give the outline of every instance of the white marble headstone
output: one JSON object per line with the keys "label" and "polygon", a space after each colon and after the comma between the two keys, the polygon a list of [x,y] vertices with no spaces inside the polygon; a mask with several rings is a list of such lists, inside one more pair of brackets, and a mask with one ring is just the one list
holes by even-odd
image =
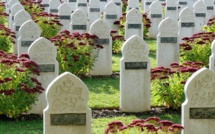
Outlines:
{"label": "white marble headstone", "polygon": [[167,18],[162,21],[161,22],[158,27],[159,28],[159,32],[157,38],[157,43],[156,60],[157,64],[156,66],[170,67],[170,64],[173,62],[179,62],[179,52],[180,52],[178,40],[178,27],[177,22],[176,22],[169,18]]}
{"label": "white marble headstone", "polygon": [[11,0],[6,3],[7,7],[6,5],[6,11],[8,14],[11,13],[11,8],[14,4],[19,3],[20,3],[19,0]]}
{"label": "white marble headstone", "polygon": [[90,72],[91,75],[111,75],[112,73],[112,39],[110,35],[111,30],[106,22],[101,19],[97,19],[91,26],[90,29],[90,33],[93,34],[94,34],[99,37],[99,38],[96,44],[99,44],[103,46],[104,48],[100,50],[97,58],[91,71]]}
{"label": "white marble headstone", "polygon": [[76,9],[81,9],[87,13],[88,11],[88,4],[87,0],[77,0],[76,5]]}
{"label": "white marble headstone", "polygon": [[215,72],[215,39],[212,43],[211,48],[211,55],[209,59],[209,69]]}
{"label": "white marble headstone", "polygon": [[[58,63],[56,59],[57,55],[57,49],[50,41],[43,37],[40,37],[32,43],[32,44],[29,48],[28,53],[30,57],[30,59],[37,63],[39,65],[40,75],[37,79],[41,82],[43,88],[46,89],[51,82],[58,76],[59,72],[59,67]],[[39,95],[38,100],[37,102],[36,100],[36,104],[32,105],[32,108],[29,113],[33,113],[42,114],[43,112],[43,111],[47,105],[45,98],[45,93],[46,91],[43,92],[43,93]]]}
{"label": "white marble headstone", "polygon": [[100,8],[101,12],[104,12],[105,5],[108,3],[108,0],[100,0]]}
{"label": "white marble headstone", "polygon": [[134,35],[138,35],[141,38],[143,38],[143,28],[142,15],[139,10],[138,10],[134,8],[130,10],[129,10],[127,14],[126,15],[125,30],[125,39],[127,39]]}
{"label": "white marble headstone", "polygon": [[114,2],[112,1],[110,2],[108,2],[105,7],[104,14],[104,21],[108,24],[112,31],[113,30],[118,30],[118,28],[115,24],[114,26],[114,22],[118,20],[119,19],[118,12],[118,8]]}
{"label": "white marble headstone", "polygon": [[19,35],[18,42],[17,40],[18,51],[18,55],[22,54],[23,53],[27,53],[28,51],[28,49],[35,40],[39,38],[41,34],[41,30],[39,26],[33,21],[31,20],[29,20],[27,21],[20,26]]}
{"label": "white marble headstone", "polygon": [[70,6],[72,11],[75,11],[76,9],[76,4],[77,0],[67,0],[67,2]]}
{"label": "white marble headstone", "polygon": [[127,11],[127,13],[130,9],[135,8],[138,10],[139,10],[139,0],[128,0]]}
{"label": "white marble headstone", "polygon": [[215,73],[212,71],[206,68],[202,68],[193,74],[187,81],[185,85],[184,91],[186,99],[182,105],[182,125],[184,128],[182,132],[182,134],[214,134],[215,118]]}
{"label": "white marble headstone", "polygon": [[188,7],[189,0],[178,0],[179,12],[180,13],[184,8]]}
{"label": "white marble headstone", "polygon": [[122,15],[122,1],[120,0],[113,0],[113,2],[117,5],[118,11],[118,17],[119,19]]}
{"label": "white marble headstone", "polygon": [[151,22],[151,27],[149,29],[149,37],[154,38],[156,38],[158,33],[158,27],[159,23],[163,20],[163,13],[162,15],[163,8],[161,4],[157,1],[154,1],[149,7],[149,18]]}
{"label": "white marble headstone", "polygon": [[72,12],[71,8],[68,3],[65,2],[61,4],[58,9],[58,13],[60,18],[60,23],[64,26],[62,26],[60,31],[68,30],[69,32],[69,26],[71,21],[70,17],[71,17]]}
{"label": "white marble headstone", "polygon": [[48,7],[49,13],[51,13],[58,14],[59,10],[58,12],[58,8],[61,4],[60,0],[50,0],[49,3],[49,9]]}
{"label": "white marble headstone", "polygon": [[77,9],[72,13],[71,17],[70,30],[71,33],[75,32],[84,33],[88,31],[88,24],[87,13],[81,9]]}
{"label": "white marble headstone", "polygon": [[185,8],[180,12],[179,17],[178,26],[179,24],[179,43],[181,43],[184,41],[180,40],[185,37],[191,37],[195,32],[196,27],[195,20],[195,15],[193,11],[193,9],[187,7]]}
{"label": "white marble headstone", "polygon": [[178,6],[178,1],[176,0],[166,0],[165,13],[165,17],[168,17],[177,22],[179,17]]}
{"label": "white marble headstone", "polygon": [[122,57],[120,61],[120,111],[129,112],[141,112],[145,111],[150,110],[150,72],[151,70],[149,56],[148,58],[149,51],[148,46],[144,40],[138,36],[134,35],[127,40],[126,41],[123,45],[122,50]]}
{"label": "white marble headstone", "polygon": [[153,0],[144,0],[144,13],[148,13],[149,11],[149,7],[152,3],[153,2],[155,1]]}
{"label": "white marble headstone", "polygon": [[214,17],[214,0],[203,0],[203,1],[206,6],[206,19],[207,21],[213,17]]}
{"label": "white marble headstone", "polygon": [[87,104],[89,99],[89,92],[87,86],[76,76],[68,72],[65,72],[53,80],[49,85],[46,91],[46,95],[47,105],[43,112],[43,124],[44,134],[91,134],[91,126],[92,114],[91,110],[88,106]]}
{"label": "white marble headstone", "polygon": [[17,3],[13,5],[10,10],[11,12],[9,15],[9,23],[8,21],[9,24],[8,25],[11,30],[13,27],[14,21],[14,17],[17,12],[24,9],[24,7],[19,3]]}
{"label": "white marble headstone", "polygon": [[100,18],[101,17],[100,2],[99,0],[90,0],[89,3],[88,12],[89,26],[96,20]]}
{"label": "white marble headstone", "polygon": [[206,7],[204,3],[200,0],[201,1],[197,1],[194,5],[193,7],[195,15],[195,20],[196,24],[195,29],[196,27],[195,33],[202,31],[202,26],[206,24]]}
{"label": "white marble headstone", "polygon": [[49,12],[49,1],[51,0],[42,0],[42,3],[41,3],[44,7],[44,12]]}

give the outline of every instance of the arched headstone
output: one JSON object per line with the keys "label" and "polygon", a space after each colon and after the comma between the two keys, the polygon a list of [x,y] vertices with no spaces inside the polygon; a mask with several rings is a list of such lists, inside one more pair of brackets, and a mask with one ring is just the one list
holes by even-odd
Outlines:
{"label": "arched headstone", "polygon": [[71,33],[76,32],[83,33],[88,31],[88,24],[87,13],[81,9],[78,9],[74,11],[71,16],[70,31]]}
{"label": "arched headstone", "polygon": [[19,3],[17,3],[12,6],[10,11],[12,12],[9,14],[9,23],[8,21],[9,24],[8,25],[10,29],[12,29],[14,22],[14,17],[17,12],[24,9],[24,7]]}
{"label": "arched headstone", "polygon": [[[40,72],[40,76],[36,79],[41,82],[43,88],[46,89],[51,82],[58,76],[59,72],[59,67],[58,63],[56,59],[57,55],[57,49],[50,41],[43,37],[40,37],[32,43],[32,44],[29,48],[28,53],[30,57],[30,59],[37,63],[38,64],[38,68]],[[42,114],[47,104],[46,105],[45,94],[45,90],[43,93],[39,95],[38,100],[33,106],[32,104],[32,108],[29,112],[29,113],[33,113]]]}
{"label": "arched headstone", "polygon": [[214,17],[214,0],[203,0],[203,1],[206,6],[206,19],[207,21],[213,17]]}
{"label": "arched headstone", "polygon": [[134,35],[138,35],[141,38],[143,38],[143,28],[142,15],[139,10],[138,10],[134,8],[130,10],[129,10],[127,14],[126,15],[125,30],[125,39],[127,39]]}
{"label": "arched headstone", "polygon": [[215,73],[212,71],[206,68],[202,68],[193,74],[186,82],[184,91],[186,99],[182,105],[182,126],[185,128],[182,130],[182,134],[212,134],[214,133],[215,119],[215,89]]}
{"label": "arched headstone", "polygon": [[23,53],[27,53],[29,48],[34,41],[39,38],[41,34],[41,30],[39,26],[33,21],[31,20],[29,20],[27,21],[20,26],[19,35],[18,42],[17,40],[18,51],[18,55],[22,54]]}
{"label": "arched headstone", "polygon": [[149,7],[152,3],[153,2],[155,1],[153,0],[144,0],[144,13],[148,13],[149,11]]}
{"label": "arched headstone", "polygon": [[178,20],[179,15],[178,8],[178,1],[176,0],[166,0],[165,13],[165,17],[168,17],[177,22]]}
{"label": "arched headstone", "polygon": [[188,7],[188,0],[178,0],[179,12],[180,13],[184,8]]}
{"label": "arched headstone", "polygon": [[106,5],[108,1],[106,0],[100,0],[100,8],[101,12],[104,12],[105,5]]}
{"label": "arched headstone", "polygon": [[154,1],[149,7],[149,18],[151,22],[151,27],[149,29],[149,37],[154,38],[156,38],[158,33],[158,26],[161,21],[162,21],[163,17],[162,11],[163,9],[162,5],[157,1]]}
{"label": "arched headstone", "polygon": [[90,0],[89,3],[88,12],[89,26],[96,20],[100,18],[101,17],[100,2],[99,0]]}
{"label": "arched headstone", "polygon": [[139,10],[139,0],[128,0],[127,11],[127,13],[130,9],[135,8],[138,10]]}
{"label": "arched headstone", "polygon": [[6,13],[9,13],[7,14],[11,13],[11,8],[14,4],[19,3],[20,3],[19,0],[11,0],[7,2],[6,5],[7,5],[6,8]]}
{"label": "arched headstone", "polygon": [[119,19],[122,15],[122,1],[120,0],[113,0],[113,2],[117,5],[118,11],[118,17]]}
{"label": "arched headstone", "polygon": [[100,50],[97,58],[91,71],[90,72],[91,75],[111,75],[112,73],[112,39],[110,35],[111,30],[107,23],[101,19],[98,19],[92,24],[90,28],[90,32],[91,34],[95,34],[100,39],[98,39],[96,44],[99,44],[103,46],[104,48]]}
{"label": "arched headstone", "polygon": [[50,0],[49,3],[49,9],[48,7],[49,13],[51,13],[58,14],[59,10],[58,12],[58,8],[61,4],[60,0]]}
{"label": "arched headstone", "polygon": [[76,5],[76,9],[81,9],[86,12],[87,15],[88,9],[88,4],[87,0],[77,0]]}
{"label": "arched headstone", "polygon": [[51,0],[42,0],[42,3],[41,3],[44,7],[44,12],[49,12],[49,1]]}
{"label": "arched headstone", "polygon": [[76,9],[76,4],[77,0],[67,0],[67,2],[70,6],[72,11],[75,11]]}
{"label": "arched headstone", "polygon": [[119,19],[118,13],[118,9],[114,2],[112,1],[108,3],[107,3],[105,7],[104,14],[104,21],[108,24],[112,31],[113,30],[118,30],[117,27],[118,26],[113,25],[115,24],[113,23]]}
{"label": "arched headstone", "polygon": [[145,111],[150,110],[150,72],[151,70],[149,56],[148,58],[149,51],[148,47],[145,41],[141,38],[135,35],[131,37],[123,44],[122,51],[122,57],[120,61],[120,110],[126,112],[141,112]]}
{"label": "arched headstone", "polygon": [[60,23],[64,26],[62,26],[60,31],[67,30],[69,31],[69,27],[71,20],[70,18],[72,13],[71,7],[65,2],[61,4],[58,9],[59,13],[58,12],[60,19]]}
{"label": "arched headstone", "polygon": [[157,38],[157,47],[156,56],[157,64],[156,66],[170,67],[170,64],[173,62],[179,62],[179,52],[180,52],[178,40],[178,27],[177,22],[176,22],[169,18],[167,18],[162,21],[161,22],[158,27],[159,28],[159,32]]}
{"label": "arched headstone", "polygon": [[91,126],[92,114],[91,110],[88,106],[87,104],[89,99],[89,92],[87,87],[79,78],[72,74],[67,72],[65,72],[53,80],[49,85],[46,91],[46,95],[47,105],[46,109],[44,109],[43,114],[44,133],[47,134],[91,134]]}

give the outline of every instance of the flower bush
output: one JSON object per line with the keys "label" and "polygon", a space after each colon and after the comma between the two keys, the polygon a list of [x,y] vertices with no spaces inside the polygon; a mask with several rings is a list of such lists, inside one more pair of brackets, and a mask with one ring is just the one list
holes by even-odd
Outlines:
{"label": "flower bush", "polygon": [[70,34],[70,32],[66,30],[64,31],[63,31],[58,35],[50,39],[57,47],[58,52],[57,59],[59,61],[60,69],[60,73],[67,71],[68,71],[78,76],[85,75],[93,66],[97,56],[100,49],[103,48],[101,45],[95,45],[95,42],[98,37],[94,35],[91,35],[87,33],[80,34],[77,32]]}
{"label": "flower bush", "polygon": [[1,2],[0,3],[0,24],[4,24],[3,25],[7,22],[7,17],[9,16],[5,11],[5,3]]}
{"label": "flower bush", "polygon": [[213,18],[209,19],[207,25],[203,26],[203,28],[202,28],[204,31],[211,32],[215,33],[215,15]]}
{"label": "flower bush", "polygon": [[49,39],[52,37],[57,36],[57,35],[59,32],[62,25],[59,20],[59,15],[54,14],[45,12],[41,12],[43,13],[33,13],[32,18],[34,21],[35,22],[38,24],[41,29],[41,32],[42,30],[41,36],[46,38]]}
{"label": "flower bush", "polygon": [[[114,22],[114,24],[118,26],[119,30],[119,34],[124,36],[124,28],[125,30],[124,26],[125,28],[126,17],[126,13],[125,12],[121,15],[123,16],[119,18],[119,20]],[[148,35],[149,29],[151,26],[150,22],[151,24],[151,22],[149,18],[147,17],[147,13],[142,14],[142,17],[143,15],[142,19],[144,26],[143,31],[144,37],[147,37]]]}
{"label": "flower bush", "polygon": [[203,67],[204,64],[201,62],[184,62],[184,63],[180,65],[177,63],[173,63],[169,66],[171,66],[171,68],[157,67],[152,69],[151,72],[151,77],[152,81],[151,84],[152,90],[152,95],[155,96],[155,101],[159,103],[160,105],[164,105],[169,108],[171,107],[172,108],[176,109],[180,108],[185,99],[184,96],[184,86],[186,82],[186,81],[192,74],[198,70]]}
{"label": "flower bush", "polygon": [[125,125],[120,121],[114,121],[109,123],[104,133],[105,134],[180,134],[180,133],[183,128],[184,127],[179,124],[174,124],[173,122],[166,120],[161,120],[160,118],[156,117],[150,117],[146,119],[137,119],[133,120],[130,124],[126,125]]}
{"label": "flower bush", "polygon": [[186,37],[182,39],[182,40],[186,41],[184,43],[180,44],[180,48],[181,50],[180,55],[181,53],[180,58],[181,62],[192,61],[203,62],[206,66],[207,68],[209,65],[209,58],[211,54],[211,44],[212,42],[215,38],[215,33],[209,32],[202,32],[200,33],[195,34],[191,37]]}
{"label": "flower bush", "polygon": [[40,3],[43,1],[38,1],[26,0],[22,0],[21,3],[24,7],[27,12],[31,15],[34,13],[40,13],[44,11],[44,6]]}
{"label": "flower bush", "polygon": [[121,52],[121,50],[122,46],[125,40],[124,41],[124,37],[118,34],[118,31],[111,31],[111,34],[110,34],[112,38],[113,42],[112,43],[112,53],[116,53],[114,54],[119,53]]}
{"label": "flower bush", "polygon": [[15,37],[16,39],[15,35],[16,34],[9,29],[10,28],[5,27],[5,25],[1,24],[0,25],[0,50],[2,50],[6,52],[9,52],[10,48],[11,50],[12,45],[13,45],[15,44],[14,39]]}
{"label": "flower bush", "polygon": [[29,56],[27,54],[23,54],[18,57],[16,55],[12,54],[8,54],[2,51],[0,51],[0,74],[1,72],[0,81],[0,114],[4,114],[10,118],[15,118],[21,114],[28,111],[29,110],[31,105],[36,101],[39,94],[44,90],[40,82],[36,79],[34,78],[40,73],[37,69],[38,65],[34,62],[30,60],[29,61]]}

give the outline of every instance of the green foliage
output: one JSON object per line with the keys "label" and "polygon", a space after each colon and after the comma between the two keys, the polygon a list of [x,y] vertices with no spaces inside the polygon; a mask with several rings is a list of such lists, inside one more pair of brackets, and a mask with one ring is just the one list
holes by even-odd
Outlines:
{"label": "green foliage", "polygon": [[124,37],[120,35],[119,35],[117,31],[111,31],[112,43],[112,53],[117,54],[115,53],[120,53],[121,51],[122,46],[124,42]]}
{"label": "green foliage", "polygon": [[190,37],[191,38],[186,37],[182,39],[186,41],[184,43],[180,44],[181,49],[180,56],[180,60],[183,62],[190,61],[203,62],[206,67],[210,66],[209,65],[209,58],[211,54],[211,44],[214,39],[215,35],[215,33],[209,32],[201,32],[203,33],[199,33],[192,35],[194,36]]}
{"label": "green foliage", "polygon": [[70,32],[65,30],[58,35],[50,39],[53,43],[57,46],[58,50],[57,60],[59,61],[60,69],[60,73],[62,73],[66,71],[68,71],[78,76],[85,75],[92,68],[97,57],[99,50],[104,47],[100,45],[94,45],[96,40],[98,37],[94,35],[91,35],[87,33],[80,34],[78,33],[72,33],[70,36]]}
{"label": "green foliage", "polygon": [[26,11],[31,15],[33,15],[33,13],[37,13],[36,14],[43,12],[44,8],[42,4],[39,3],[43,1],[38,2],[22,0],[23,1],[20,0],[22,5],[23,5]]}
{"label": "green foliage", "polygon": [[177,63],[173,63],[171,64],[171,68],[157,67],[153,69],[152,68],[151,75],[152,80],[151,84],[152,90],[152,95],[156,97],[155,100],[160,104],[164,105],[169,108],[170,107],[175,109],[179,109],[184,101],[185,100],[184,95],[184,83],[185,85],[187,79],[195,72],[199,69],[203,67],[203,63],[199,62],[185,62],[181,65],[180,65]]}
{"label": "green foliage", "polygon": [[12,45],[14,45],[15,41],[14,43],[15,33],[11,31],[11,30],[7,28],[2,24],[0,24],[0,50],[3,50],[5,52],[9,52],[10,48],[11,50]]}
{"label": "green foliage", "polygon": [[41,83],[36,80],[35,77],[40,74],[39,73],[37,69],[37,64],[34,62],[28,59],[29,58],[27,54],[21,54],[19,58],[15,55],[9,55],[2,51],[0,51],[0,74],[1,72],[0,81],[0,114],[4,114],[10,118],[15,118],[21,114],[28,111],[29,110],[31,105],[35,102],[40,92],[41,94],[44,89],[41,87]]}
{"label": "green foliage", "polygon": [[125,125],[120,121],[113,121],[109,123],[104,133],[105,134],[178,134],[183,128],[184,127],[179,124],[175,124],[171,121],[167,120],[161,120],[160,118],[156,117],[150,117],[146,119],[137,119],[133,120],[130,124],[126,125]]}
{"label": "green foliage", "polygon": [[204,25],[202,29],[204,30],[202,31],[211,32],[215,33],[215,17],[214,17],[210,19],[209,18],[207,25]]}
{"label": "green foliage", "polygon": [[52,37],[57,36],[57,35],[59,32],[62,25],[59,20],[59,15],[54,14],[50,13],[43,12],[41,13],[33,13],[32,18],[34,21],[35,22],[38,24],[41,29],[42,33],[41,32],[41,36],[46,38],[49,39]]}

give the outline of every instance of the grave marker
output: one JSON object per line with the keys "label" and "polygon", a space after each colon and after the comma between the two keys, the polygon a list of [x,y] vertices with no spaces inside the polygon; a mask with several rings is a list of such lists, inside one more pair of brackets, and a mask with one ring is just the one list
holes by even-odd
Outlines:
{"label": "grave marker", "polygon": [[[57,77],[59,72],[59,67],[58,63],[56,59],[57,55],[57,48],[48,40],[46,38],[40,37],[32,43],[28,50],[28,53],[30,57],[30,59],[37,63],[39,67],[38,68],[41,72],[40,71],[40,76],[36,79],[42,83],[42,87],[45,89],[46,89],[53,79]],[[31,113],[42,114],[47,104],[46,105],[45,95],[45,91],[43,93],[39,95],[38,100],[32,107],[29,113]],[[31,24],[33,24],[32,21]]]}
{"label": "grave marker", "polygon": [[182,38],[186,37],[190,37],[194,34],[196,29],[195,22],[195,15],[191,8],[185,7],[187,8],[185,8],[180,12],[179,17],[179,22],[178,20],[179,28],[179,43],[180,43],[184,42],[182,40]]}
{"label": "grave marker", "polygon": [[24,9],[24,7],[19,3],[14,4],[11,8],[11,13],[9,15],[9,20],[8,25],[11,30],[13,27],[14,21],[14,17],[17,12]]}
{"label": "grave marker", "polygon": [[106,5],[108,1],[106,0],[100,0],[100,8],[101,12],[104,12],[105,5]]}
{"label": "grave marker", "polygon": [[101,15],[100,8],[100,1],[98,0],[90,0],[89,3],[88,12],[89,26],[91,26],[91,25],[95,20],[99,19]]}
{"label": "grave marker", "polygon": [[69,5],[71,9],[71,11],[75,11],[76,9],[76,4],[77,0],[67,0],[67,2]]}
{"label": "grave marker", "polygon": [[71,16],[70,31],[71,33],[76,32],[82,33],[87,32],[88,28],[88,24],[87,13],[81,9],[78,9],[74,11]]}
{"label": "grave marker", "polygon": [[88,5],[87,0],[77,0],[76,5],[76,9],[81,9],[86,12],[87,15],[88,9]]}
{"label": "grave marker", "polygon": [[70,12],[72,12],[71,8],[68,4],[64,2],[64,3],[61,4],[58,9],[59,12],[60,22],[63,26],[62,26],[60,31],[68,30],[69,32],[69,27],[71,20],[70,18],[72,13]]}
{"label": "grave marker", "polygon": [[174,21],[168,17],[169,18],[165,18],[167,19],[162,20],[158,27],[159,31],[157,37],[157,45],[156,58],[157,62],[156,66],[159,66],[170,67],[170,64],[174,62],[179,62],[179,54],[180,48],[179,50],[178,35],[178,27],[177,22]]}
{"label": "grave marker", "polygon": [[59,133],[68,134],[91,134],[91,125],[92,115],[91,110],[87,105],[87,103],[89,99],[89,93],[88,89],[84,83],[77,77],[69,72],[65,72],[53,80],[49,85],[46,92],[47,107],[44,109],[43,114],[44,133],[47,134],[61,134]]}
{"label": "grave marker", "polygon": [[122,1],[120,0],[114,0],[112,1],[116,4],[114,5],[117,5],[118,13],[118,17],[119,19],[122,15]]}
{"label": "grave marker", "polygon": [[33,42],[40,37],[41,33],[40,27],[34,22],[31,20],[29,20],[27,21],[21,25],[19,32],[19,36],[17,44],[18,48],[18,55],[22,54],[23,53],[27,53],[28,51],[28,49]]}
{"label": "grave marker", "polygon": [[127,11],[127,12],[133,8],[137,9],[138,11],[139,9],[139,0],[128,0]]}
{"label": "grave marker", "polygon": [[115,23],[114,22],[118,20],[119,19],[118,12],[118,8],[113,1],[109,2],[108,2],[105,7],[104,14],[104,21],[108,24],[111,29],[111,31],[114,30],[118,30],[117,26],[113,24]]}
{"label": "grave marker", "polygon": [[163,8],[161,4],[157,1],[154,1],[149,7],[149,18],[151,22],[151,27],[149,29],[149,37],[154,38],[156,38],[158,33],[158,26],[161,21],[162,21],[163,17],[162,12]]}
{"label": "grave marker", "polygon": [[49,9],[48,7],[49,13],[59,14],[58,13],[58,8],[61,4],[60,0],[50,0],[49,3]]}
{"label": "grave marker", "polygon": [[143,39],[136,35],[135,35],[126,40],[127,41],[123,44],[122,51],[122,57],[120,61],[120,110],[124,112],[141,112],[145,111],[150,110],[150,61],[148,57],[149,51],[148,47],[146,43]]}
{"label": "grave marker", "polygon": [[178,20],[178,16],[179,18],[178,13],[179,13],[178,10],[178,1],[176,0],[166,0],[166,4],[165,8],[166,10],[165,15],[166,19],[168,17],[177,22]]}
{"label": "grave marker", "polygon": [[149,7],[152,3],[153,2],[155,1],[153,0],[145,0],[144,3],[144,13],[148,13],[149,11]]}
{"label": "grave marker", "polygon": [[204,5],[205,3],[206,9],[206,21],[207,21],[214,16],[214,0],[203,0]]}
{"label": "grave marker", "polygon": [[182,126],[185,128],[182,130],[182,134],[204,134],[202,133],[209,134],[213,134],[214,130],[213,126],[215,125],[215,102],[214,98],[215,94],[215,87],[214,89],[215,81],[215,76],[214,72],[206,68],[202,68],[193,74],[187,81],[185,85],[185,89],[184,91],[186,99],[182,105]]}
{"label": "grave marker", "polygon": [[139,10],[138,10],[134,8],[130,10],[129,11],[126,16],[125,29],[125,39],[127,39],[134,35],[138,35],[139,37],[143,38],[143,27],[142,16]]}
{"label": "grave marker", "polygon": [[51,0],[42,0],[42,3],[41,3],[44,7],[44,12],[49,12],[49,1]]}
{"label": "grave marker", "polygon": [[94,62],[94,66],[90,72],[91,75],[111,75],[112,73],[112,39],[110,35],[110,28],[106,22],[101,19],[99,19],[94,22],[93,23],[90,28],[90,32],[91,34],[95,34],[99,39],[96,44],[98,43],[104,47],[104,48],[99,51],[98,58],[97,57],[95,64]]}

